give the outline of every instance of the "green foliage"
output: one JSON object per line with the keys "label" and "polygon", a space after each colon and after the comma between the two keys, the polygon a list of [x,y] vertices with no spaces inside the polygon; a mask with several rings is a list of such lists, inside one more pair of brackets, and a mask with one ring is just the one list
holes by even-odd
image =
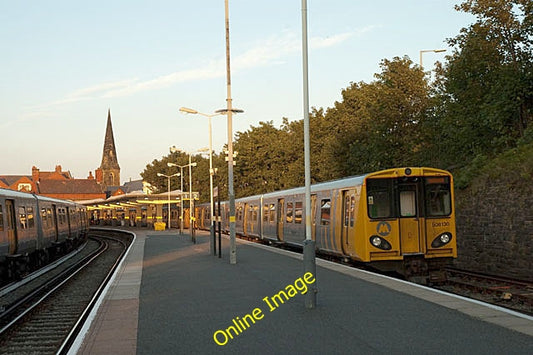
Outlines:
{"label": "green foliage", "polygon": [[[210,196],[209,189],[209,160],[201,155],[193,155],[190,160],[197,163],[197,166],[191,168],[191,175],[192,179],[189,178],[189,167],[184,167],[189,164],[189,156],[183,152],[176,152],[163,157],[159,160],[153,160],[152,163],[147,165],[144,171],[140,174],[144,181],[148,182],[156,189],[156,193],[168,192],[168,178],[163,176],[157,176],[158,173],[170,176],[174,174],[183,172],[183,179],[180,177],[170,177],[170,190],[181,190],[181,183],[183,180],[183,191],[189,191],[190,181],[192,182],[192,187],[194,192],[199,192],[200,196],[200,202],[204,202],[209,201]],[[182,169],[173,166],[169,167],[166,163],[173,163],[185,168]]]}
{"label": "green foliage", "polygon": [[460,170],[454,171],[455,185],[456,189],[463,189],[469,187],[475,189],[482,189],[488,184],[489,180],[498,180],[500,184],[504,184],[509,188],[526,184],[533,184],[533,143],[529,143],[506,151],[491,159],[485,156],[477,156],[470,165]]}
{"label": "green foliage", "polygon": [[493,155],[515,146],[517,139],[523,136],[531,119],[531,113],[533,109],[533,76],[532,55],[533,51],[531,19],[531,1],[487,0],[468,0],[455,8],[461,11],[471,13],[477,17],[477,21],[468,28],[463,28],[458,36],[447,41],[456,48],[439,74],[440,95],[441,103],[439,122],[444,135],[442,141],[444,145],[441,149],[445,154],[449,163],[455,164],[454,157],[461,157],[464,165],[479,155]]}
{"label": "green foliage", "polygon": [[336,103],[334,108],[327,111],[326,118],[334,135],[329,139],[327,147],[330,158],[336,164],[340,176],[353,175],[401,165],[417,165],[420,161],[425,134],[423,128],[430,112],[429,85],[422,70],[407,57],[401,58],[397,57],[392,60],[383,60],[381,64],[382,72],[375,75],[377,80],[369,84],[363,83],[354,83],[342,92],[343,101]]}

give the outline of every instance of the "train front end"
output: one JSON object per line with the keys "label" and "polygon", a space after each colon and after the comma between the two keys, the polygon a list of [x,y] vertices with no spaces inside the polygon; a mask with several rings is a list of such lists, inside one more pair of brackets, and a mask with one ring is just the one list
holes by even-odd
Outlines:
{"label": "train front end", "polygon": [[365,221],[366,255],[370,262],[384,269],[402,272],[407,279],[423,283],[429,280],[437,281],[443,277],[442,267],[457,257],[453,178],[448,171],[430,168],[398,168],[373,173],[366,176],[362,194],[367,200],[361,199]]}

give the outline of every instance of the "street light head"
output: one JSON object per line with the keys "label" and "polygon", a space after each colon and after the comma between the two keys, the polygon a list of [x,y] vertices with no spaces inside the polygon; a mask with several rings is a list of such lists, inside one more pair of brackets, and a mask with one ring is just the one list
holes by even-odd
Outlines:
{"label": "street light head", "polygon": [[[215,113],[222,114],[227,114],[228,110],[226,109],[218,109],[220,110],[216,110]],[[231,112],[234,113],[242,113],[245,111],[241,109],[232,109]]]}
{"label": "street light head", "polygon": [[198,163],[194,162],[190,164],[192,167],[196,167],[198,165],[196,164]]}
{"label": "street light head", "polygon": [[182,112],[192,114],[198,114],[198,111],[193,109],[184,107],[180,107],[179,111]]}
{"label": "street light head", "polygon": [[165,176],[165,175],[161,173],[157,173],[158,178],[159,177],[161,177]]}
{"label": "street light head", "polygon": [[446,49],[437,49],[433,51],[436,53],[445,52],[446,52]]}
{"label": "street light head", "polygon": [[167,165],[169,167],[174,167],[178,166],[178,165],[174,163],[168,162]]}

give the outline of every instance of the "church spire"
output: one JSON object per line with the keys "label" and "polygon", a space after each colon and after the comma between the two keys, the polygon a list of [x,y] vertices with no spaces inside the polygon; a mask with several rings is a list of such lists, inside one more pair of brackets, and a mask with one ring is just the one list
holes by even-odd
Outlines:
{"label": "church spire", "polygon": [[108,113],[106,131],[105,135],[103,151],[102,160],[100,168],[102,172],[103,184],[106,186],[120,186],[120,168],[118,162],[115,145],[113,133],[111,120],[110,109],[108,109]]}

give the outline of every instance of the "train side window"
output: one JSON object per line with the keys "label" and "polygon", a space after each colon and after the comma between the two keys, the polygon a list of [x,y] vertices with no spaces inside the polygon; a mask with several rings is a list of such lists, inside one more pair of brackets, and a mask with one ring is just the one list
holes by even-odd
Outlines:
{"label": "train side window", "polygon": [[27,212],[28,228],[34,228],[35,225],[34,220],[33,208],[32,206],[28,206],[27,208]]}
{"label": "train side window", "polygon": [[41,208],[41,217],[43,228],[44,229],[48,228],[48,223],[46,211],[46,208],[42,207],[44,208]]}
{"label": "train side window", "polygon": [[263,209],[263,221],[264,223],[268,223],[269,221],[269,206],[268,204],[264,204]]}
{"label": "train side window", "polygon": [[331,203],[330,199],[322,199],[321,202],[321,213],[320,224],[323,225],[328,225],[331,223],[330,222]]}
{"label": "train side window", "polygon": [[51,208],[47,208],[46,211],[46,213],[48,221],[48,226],[51,227],[53,226],[52,213]]}
{"label": "train side window", "polygon": [[243,217],[242,208],[242,206],[238,206],[237,209],[237,220],[242,221]]}
{"label": "train side window", "polygon": [[426,178],[425,193],[426,214],[429,216],[436,217],[447,216],[451,214],[451,197],[450,186],[448,177],[435,177],[433,178]]}
{"label": "train side window", "polygon": [[20,206],[19,209],[19,218],[20,228],[22,229],[26,229],[27,227],[26,210],[24,206]]}
{"label": "train side window", "polygon": [[389,218],[393,217],[393,197],[392,188],[393,184],[391,179],[367,179],[367,202],[368,214],[370,218]]}
{"label": "train side window", "polygon": [[350,203],[349,199],[347,199],[345,200],[344,209],[344,220],[343,224],[344,226],[348,226],[350,213]]}
{"label": "train side window", "polygon": [[351,196],[350,201],[350,227],[354,227],[355,213],[355,196]]}
{"label": "train side window", "polygon": [[291,202],[287,202],[286,217],[286,222],[288,223],[292,223],[293,221],[293,203]]}
{"label": "train side window", "polygon": [[0,231],[3,231],[4,229],[3,218],[3,214],[2,205],[0,205]]}
{"label": "train side window", "polygon": [[274,223],[275,221],[275,206],[274,204],[270,204],[269,208],[269,212],[270,216],[269,217],[269,221],[270,223]]}
{"label": "train side window", "polygon": [[258,206],[252,205],[250,207],[251,214],[251,218],[253,222],[256,222],[258,218]]}
{"label": "train side window", "polygon": [[302,202],[295,202],[295,216],[294,214],[295,223],[301,224],[302,222],[303,204]]}

